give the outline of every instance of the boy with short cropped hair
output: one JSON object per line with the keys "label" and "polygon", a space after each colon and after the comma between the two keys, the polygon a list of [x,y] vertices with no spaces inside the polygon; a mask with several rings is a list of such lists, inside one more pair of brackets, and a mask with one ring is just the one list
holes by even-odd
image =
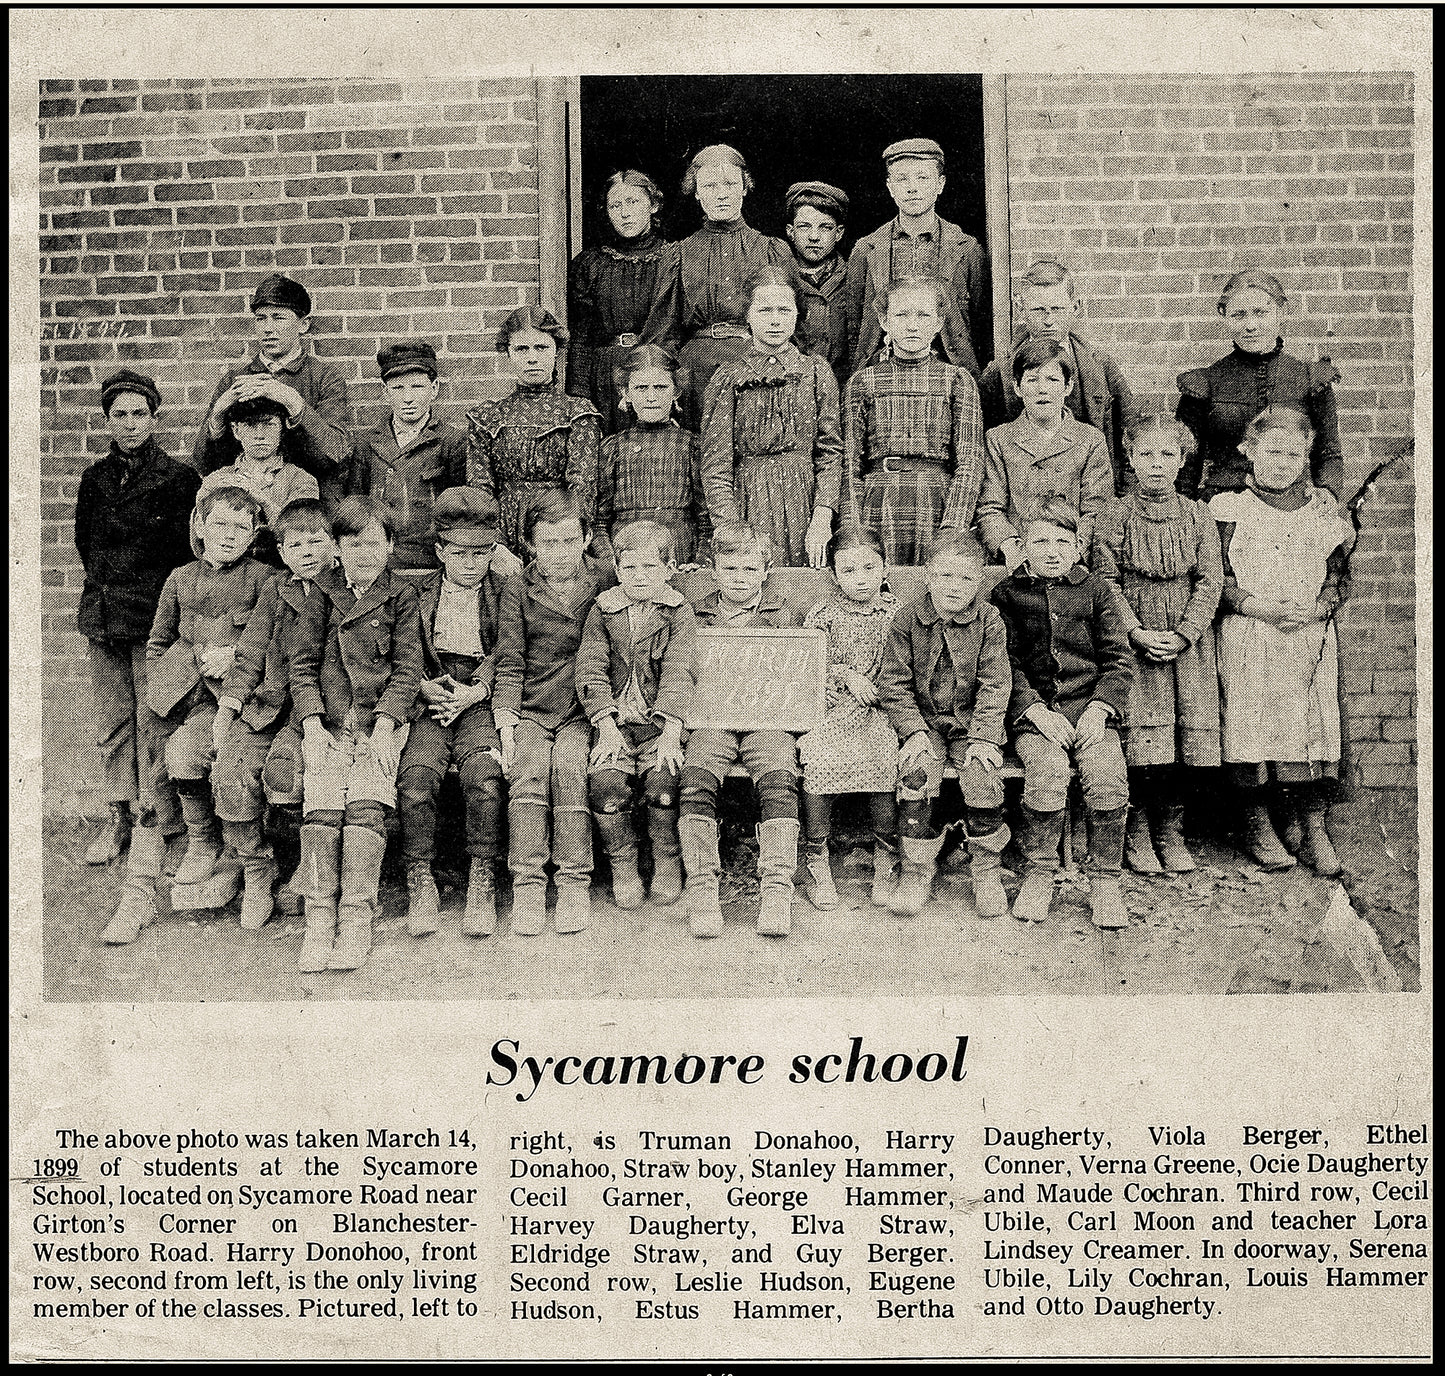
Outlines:
{"label": "boy with short cropped hair", "polygon": [[890,909],[898,915],[916,915],[926,902],[945,834],[933,824],[932,809],[940,791],[945,763],[955,766],[965,806],[965,826],[977,915],[990,919],[1008,911],[1001,879],[1001,855],[1011,836],[1003,818],[1004,792],[999,774],[1012,679],[1004,621],[994,605],[976,600],[986,557],[971,532],[945,529],[935,540],[927,555],[928,592],[896,615],[878,684],[879,698],[899,739],[898,792],[903,869]]}
{"label": "boy with short cropped hair", "polygon": [[[157,744],[164,744],[164,763],[156,763],[155,785],[158,798],[177,800],[187,833],[187,849],[173,880],[178,886],[201,884],[211,876],[223,850],[211,793],[212,728],[223,681],[233,665],[236,645],[273,571],[247,556],[260,509],[245,490],[231,487],[214,490],[200,501],[200,558],[173,571],[163,587],[147,646],[146,703],[157,718]],[[131,866],[116,915],[101,937],[109,944],[127,944],[155,917],[155,874]]]}
{"label": "boy with short cropped hair", "polygon": [[423,665],[416,589],[388,569],[395,525],[389,508],[372,497],[351,496],[339,503],[334,520],[342,577],[330,596],[309,598],[301,614],[290,670],[290,684],[296,718],[302,722],[305,770],[301,860],[294,886],[305,898],[306,928],[298,968],[304,972],[359,969],[370,953],[381,865],[386,845],[386,812],[395,806],[397,770],[417,698]]}
{"label": "boy with short cropped hair", "polygon": [[[723,918],[719,898],[720,861],[718,845],[717,800],[723,781],[739,758],[755,783],[761,814],[757,835],[759,847],[760,906],[756,929],[763,935],[784,936],[791,931],[791,906],[799,836],[797,742],[792,734],[775,730],[744,732],[704,729],[690,732],[686,749],[679,823],[691,932],[697,937],[714,937],[722,934]],[[716,528],[713,541],[715,589],[692,602],[699,628],[798,627],[802,618],[786,605],[783,591],[771,577],[772,547],[767,534],[737,521]]]}
{"label": "boy with short cropped hair", "polygon": [[434,552],[441,567],[417,582],[423,661],[419,706],[400,763],[398,786],[408,890],[408,930],[413,937],[427,935],[439,929],[438,896],[432,871],[438,797],[449,767],[455,763],[464,799],[470,871],[462,933],[476,938],[495,932],[495,860],[500,829],[502,798],[501,745],[491,706],[499,615],[506,577],[497,566],[499,525],[496,501],[479,490],[459,485],[442,492],[431,509]]}
{"label": "boy with short cropped hair", "polygon": [[546,863],[551,854],[558,892],[554,923],[559,934],[581,931],[589,924],[592,863],[592,826],[587,780],[591,726],[577,697],[575,663],[585,623],[598,594],[616,584],[614,569],[585,554],[591,526],[576,492],[550,488],[536,496],[524,514],[522,534],[534,557],[522,573],[507,581],[499,614],[493,711],[501,741],[503,769],[509,780],[510,855],[513,889],[512,931],[519,935],[539,935],[546,925]]}
{"label": "boy with short cropped hair", "polygon": [[858,241],[849,256],[847,278],[849,330],[853,343],[851,370],[853,374],[875,361],[883,342],[883,325],[877,310],[890,282],[912,276],[939,278],[949,285],[949,301],[939,341],[946,360],[978,377],[982,360],[991,356],[988,321],[990,309],[987,260],[977,239],[937,214],[934,207],[946,184],[944,153],[933,139],[912,138],[893,143],[883,151],[888,190],[898,208],[898,217]]}
{"label": "boy with short cropped hair", "polygon": [[290,665],[301,615],[310,599],[327,597],[339,584],[331,522],[318,498],[312,497],[290,502],[277,516],[273,526],[284,568],[269,580],[236,647],[235,660],[222,685],[212,731],[215,760],[212,772],[213,797],[226,841],[242,861],[245,885],[241,913],[241,928],[256,931],[270,918],[276,869],[272,849],[262,829],[266,805],[298,810],[303,797],[300,723],[294,719],[290,694]]}
{"label": "boy with short cropped hair", "polygon": [[[1032,263],[1022,279],[1014,303],[1023,320],[1024,334],[1014,345],[1045,338],[1061,344],[1070,354],[1076,381],[1065,402],[1076,419],[1104,433],[1115,477],[1115,493],[1120,495],[1133,482],[1123,439],[1136,410],[1132,393],[1120,369],[1106,352],[1081,337],[1073,328],[1081,310],[1070,271],[1058,260],[1042,259]],[[985,427],[994,428],[1016,419],[1022,412],[1022,402],[1011,382],[1011,358],[989,362],[978,382]]]}
{"label": "boy with short cropped hair", "polygon": [[613,545],[618,585],[600,593],[587,618],[576,662],[576,690],[597,736],[589,761],[589,793],[593,814],[611,859],[614,902],[622,909],[638,908],[645,897],[637,868],[638,849],[632,818],[635,781],[643,780],[654,863],[651,896],[658,904],[672,905],[682,894],[678,829],[679,786],[684,760],[682,732],[695,681],[696,635],[694,610],[670,582],[677,569],[673,531],[646,520],[627,524],[614,532]]}
{"label": "boy with short cropped hair", "polygon": [[1080,516],[1068,501],[1053,495],[1032,507],[1024,524],[1024,560],[991,596],[1007,627],[1014,685],[1007,712],[1025,774],[1021,830],[1027,870],[1012,909],[1017,919],[1044,921],[1052,894],[1072,763],[1077,767],[1089,817],[1089,868],[1093,922],[1101,928],[1126,927],[1129,919],[1119,884],[1129,797],[1126,767],[1118,731],[1125,723],[1135,672],[1133,655],[1112,588],[1081,564]]}
{"label": "boy with short cropped hair", "polygon": [[846,227],[850,199],[840,188],[821,181],[804,181],[791,184],[785,196],[786,236],[792,247],[799,280],[796,296],[799,316],[794,338],[801,352],[824,357],[832,367],[840,392],[849,377],[849,331],[846,262],[838,250]]}

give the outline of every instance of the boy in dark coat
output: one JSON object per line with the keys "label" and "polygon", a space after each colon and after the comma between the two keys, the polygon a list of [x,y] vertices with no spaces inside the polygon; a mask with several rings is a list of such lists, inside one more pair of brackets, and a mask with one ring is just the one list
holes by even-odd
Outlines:
{"label": "boy in dark coat", "polygon": [[838,250],[847,222],[849,199],[841,189],[819,180],[791,184],[785,196],[786,236],[793,249],[799,281],[797,293],[798,321],[794,337],[801,351],[826,358],[833,370],[841,394],[849,376],[850,337],[848,316],[847,265]]}
{"label": "boy in dark coat", "polygon": [[[109,818],[85,856],[89,864],[108,864],[129,845],[135,809],[154,811],[156,804],[152,782],[155,724],[145,702],[145,646],[164,582],[174,569],[192,560],[186,529],[200,479],[189,465],[169,458],[152,437],[161,396],[152,378],[124,368],[104,378],[100,400],[112,438],[109,453],[86,469],[80,480],[74,518],[74,540],[85,574],[76,627],[87,638],[93,695],[91,712],[101,753]],[[182,824],[178,814],[142,820],[142,825],[178,834]]]}
{"label": "boy in dark coat", "polygon": [[1025,524],[1024,562],[995,588],[992,598],[1007,626],[1014,685],[1008,711],[1025,777],[1022,817],[1026,872],[1012,911],[1019,920],[1044,921],[1053,890],[1072,758],[1089,811],[1091,901],[1094,924],[1105,929],[1129,925],[1119,880],[1128,803],[1127,773],[1118,730],[1125,722],[1134,676],[1134,658],[1111,587],[1079,563],[1079,514],[1064,498],[1052,496],[1035,505]]}
{"label": "boy in dark coat", "polygon": [[495,859],[500,828],[502,800],[501,747],[491,708],[498,620],[505,579],[494,561],[500,547],[496,501],[478,490],[460,485],[441,493],[431,510],[435,556],[442,566],[417,582],[423,661],[420,695],[400,765],[398,787],[409,898],[408,931],[418,937],[439,929],[438,897],[433,874],[437,802],[448,767],[455,763],[464,798],[470,874],[462,930],[466,936],[489,936],[495,931]]}
{"label": "boy in dark coat", "polygon": [[634,780],[644,780],[654,864],[651,897],[660,904],[673,904],[682,894],[682,879],[677,828],[683,721],[692,699],[696,643],[693,609],[669,581],[677,570],[673,532],[657,522],[637,521],[617,529],[613,538],[618,585],[600,593],[587,618],[576,662],[576,692],[597,734],[590,760],[589,793],[593,814],[611,859],[614,901],[622,909],[638,908],[644,895],[637,868],[638,853],[632,818]]}

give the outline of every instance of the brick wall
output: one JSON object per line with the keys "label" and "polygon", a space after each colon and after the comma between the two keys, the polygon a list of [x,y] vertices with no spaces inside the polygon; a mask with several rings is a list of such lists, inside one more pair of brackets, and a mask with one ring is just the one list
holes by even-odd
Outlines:
{"label": "brick wall", "polygon": [[1353,559],[1354,592],[1339,624],[1351,759],[1366,787],[1413,787],[1416,757],[1412,417],[1413,85],[1407,74],[1246,77],[1008,78],[1007,103],[1011,259],[1016,280],[1042,252],[1073,265],[1086,312],[1082,330],[1112,352],[1144,404],[1174,408],[1178,372],[1210,363],[1229,347],[1214,304],[1225,278],[1240,267],[1258,264],[1277,274],[1291,298],[1286,345],[1302,358],[1331,357],[1344,377],[1336,390],[1349,496],[1376,462],[1405,450],[1364,514],[1366,532]]}
{"label": "brick wall", "polygon": [[536,92],[533,80],[384,82],[359,80],[43,81],[40,92],[41,519],[47,807],[67,811],[94,808],[92,734],[74,708],[84,702],[88,673],[74,615],[82,580],[70,523],[80,473],[109,446],[98,404],[98,382],[112,367],[131,361],[155,376],[165,399],[157,438],[171,455],[187,454],[222,366],[243,358],[253,329],[245,307],[251,287],[280,269],[302,279],[317,303],[310,330],[316,352],[343,368],[362,425],[387,414],[373,357],[382,338],[411,335],[429,338],[443,358],[442,410],[454,419],[477,400],[506,390],[492,345],[495,328],[513,307],[539,299],[539,243]]}

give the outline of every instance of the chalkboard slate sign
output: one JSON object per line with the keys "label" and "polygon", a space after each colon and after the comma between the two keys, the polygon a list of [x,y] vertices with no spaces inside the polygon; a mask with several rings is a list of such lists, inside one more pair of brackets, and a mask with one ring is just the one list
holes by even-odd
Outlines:
{"label": "chalkboard slate sign", "polygon": [[779,730],[802,734],[820,724],[825,710],[826,637],[822,629],[699,628],[698,635],[697,679],[692,708],[684,724],[690,729],[712,728],[738,731]]}

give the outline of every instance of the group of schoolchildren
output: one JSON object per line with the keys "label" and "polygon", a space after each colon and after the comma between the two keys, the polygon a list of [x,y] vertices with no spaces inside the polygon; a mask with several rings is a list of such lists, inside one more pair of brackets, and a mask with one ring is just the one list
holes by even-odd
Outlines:
{"label": "group of schoolchildren", "polygon": [[[747,165],[723,145],[699,153],[687,175],[706,217],[711,269],[655,238],[656,187],[640,172],[613,177],[606,206],[618,237],[646,250],[593,263],[575,316],[588,321],[622,282],[636,311],[664,317],[668,275],[700,326],[681,350],[598,327],[562,389],[557,359],[569,333],[541,307],[515,310],[497,336],[519,379],[513,394],[472,409],[465,434],[437,416],[437,355],[424,341],[400,341],[377,354],[392,417],[343,445],[331,375],[298,342],[310,299],[296,282],[268,278],[253,300],[263,361],[223,377],[201,436],[189,536],[195,558],[167,576],[134,678],[155,723],[152,817],[134,833],[121,901],[102,940],[129,943],[151,919],[170,834],[186,834],[174,883],[205,884],[229,846],[243,866],[242,927],[257,930],[273,913],[278,868],[262,822],[267,807],[300,807],[300,862],[288,885],[306,912],[300,970],[355,970],[368,958],[390,810],[399,810],[411,935],[437,931],[437,804],[449,769],[460,776],[470,868],[462,932],[482,938],[496,931],[495,871],[505,805],[514,933],[543,932],[550,861],[559,933],[589,925],[594,827],[607,853],[618,907],[685,902],[694,935],[720,935],[718,794],[736,763],[755,782],[761,934],[789,933],[795,880],[820,912],[839,905],[828,854],[834,799],[865,793],[874,837],[872,901],[902,916],[923,909],[947,831],[934,817],[946,765],[958,775],[975,906],[982,918],[1005,914],[1005,747],[1024,768],[1016,918],[1042,922],[1049,911],[1072,772],[1087,804],[1092,917],[1104,929],[1128,925],[1119,871],[1193,870],[1182,830],[1185,768],[1226,764],[1243,793],[1246,849],[1266,868],[1339,869],[1323,820],[1340,754],[1333,616],[1345,594],[1339,452],[1328,366],[1293,360],[1276,334],[1285,296],[1276,279],[1252,269],[1229,279],[1218,303],[1235,349],[1213,367],[1182,375],[1178,416],[1139,415],[1117,366],[1071,329],[1080,307],[1062,264],[1034,263],[1017,299],[1025,327],[1010,357],[979,372],[969,334],[983,269],[932,208],[943,183],[941,149],[909,139],[884,154],[900,219],[858,242],[839,289],[816,271],[819,241],[836,250],[848,198],[820,182],[790,189],[792,264],[769,248],[745,276]],[[697,629],[801,625],[827,635],[826,715],[812,732],[687,730],[697,664]],[[117,446],[83,481],[76,535],[91,587],[98,486],[147,449],[126,439],[160,404],[153,381],[124,369],[105,381],[101,397]],[[827,565],[830,593],[800,618],[775,569]],[[132,672],[124,655],[87,627],[98,686]],[[889,567],[922,566],[927,592],[905,604],[888,589]],[[711,566],[711,588],[689,600],[673,582],[680,567]],[[639,874],[639,804],[652,858],[649,890]],[[869,310],[828,314],[877,287]],[[1269,812],[1286,801],[1283,843]]]}

